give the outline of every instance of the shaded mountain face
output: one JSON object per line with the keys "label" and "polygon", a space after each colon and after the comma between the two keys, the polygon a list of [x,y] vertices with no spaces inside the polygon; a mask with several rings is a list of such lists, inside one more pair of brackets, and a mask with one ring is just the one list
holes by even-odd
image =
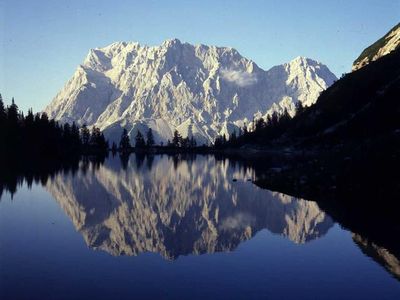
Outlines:
{"label": "shaded mountain face", "polygon": [[394,27],[383,37],[365,49],[360,55],[354,62],[352,67],[352,71],[357,70],[368,64],[372,61],[374,61],[387,54],[399,48],[400,46],[400,23]]}
{"label": "shaded mountain face", "polygon": [[398,97],[400,90],[400,49],[397,49],[357,71],[346,75],[321,94],[316,104],[311,107],[291,123],[289,136],[293,138],[302,136],[317,137],[317,140],[325,140],[334,139],[349,140],[371,138],[387,134],[396,135],[400,125],[400,103]]}
{"label": "shaded mountain face", "polygon": [[[356,71],[345,75],[321,94],[316,103],[305,110],[287,123],[284,134],[269,139],[265,138],[264,132],[260,130],[258,140],[255,132],[252,137],[257,142],[264,138],[268,146],[282,152],[288,152],[288,157],[284,162],[284,168],[279,172],[265,171],[258,184],[266,188],[283,191],[289,194],[300,195],[305,198],[324,201],[329,198],[338,203],[346,203],[362,208],[366,213],[368,219],[372,219],[370,212],[375,215],[382,216],[394,223],[398,218],[397,214],[400,194],[400,128],[400,49],[397,49]],[[253,142],[248,138],[248,143]]]}
{"label": "shaded mountain face", "polygon": [[[295,118],[289,128],[287,135],[290,139],[298,137],[310,137],[317,143],[333,141],[337,143],[356,142],[372,142],[380,137],[391,136],[391,140],[398,140],[398,130],[400,126],[400,102],[398,97],[400,93],[400,48],[396,48],[400,41],[400,24],[369,48],[377,50],[368,64],[356,71],[348,74],[337,81],[320,95],[317,102],[302,114]],[[381,139],[378,143],[382,144],[385,141]],[[370,55],[364,53],[360,57]]]}
{"label": "shaded mountain face", "polygon": [[190,160],[179,160],[175,157],[132,155],[126,166],[122,168],[119,157],[109,159],[97,168],[90,167],[85,171],[81,170],[74,174],[61,174],[56,176],[47,183],[47,188],[71,219],[76,228],[83,236],[89,247],[102,250],[115,255],[136,255],[143,252],[156,252],[169,259],[173,259],[181,255],[209,253],[234,250],[241,242],[249,239],[262,229],[267,229],[273,233],[282,235],[296,243],[304,243],[323,236],[333,225],[331,218],[321,211],[316,203],[261,189],[247,181],[255,176],[253,170],[244,168],[228,160],[217,161],[214,156],[197,156]]}
{"label": "shaded mountain face", "polygon": [[315,102],[319,94],[336,80],[335,75],[324,65],[310,59],[299,57],[289,63],[264,71],[252,61],[243,57],[233,48],[198,45],[194,46],[174,39],[153,47],[143,46],[137,43],[115,43],[103,48],[98,48],[91,50],[83,63],[45,110],[49,117],[64,122],[75,122],[79,124],[96,125],[112,140],[118,140],[123,127],[128,129],[132,138],[136,135],[137,130],[146,131],[150,126],[155,134],[156,142],[172,139],[173,130],[177,129],[183,137],[194,136],[199,143],[213,141],[218,134],[228,134],[252,121],[254,117],[286,109],[293,115],[296,102],[300,101],[307,106]]}
{"label": "shaded mountain face", "polygon": [[[373,206],[377,198],[382,204],[379,208],[380,212],[392,217],[396,217],[392,208],[397,206],[400,193],[400,126],[400,49],[397,49],[360,69],[343,77],[322,93],[317,102],[289,122],[285,133],[270,142],[271,146],[288,148],[293,150],[290,163],[286,164],[284,172],[278,174],[265,176],[265,186],[291,193],[302,194],[305,198],[316,199],[326,198],[330,194],[340,201],[360,202],[364,199],[362,206]],[[307,179],[307,185],[300,183],[302,175]],[[304,152],[309,156],[301,156]]]}

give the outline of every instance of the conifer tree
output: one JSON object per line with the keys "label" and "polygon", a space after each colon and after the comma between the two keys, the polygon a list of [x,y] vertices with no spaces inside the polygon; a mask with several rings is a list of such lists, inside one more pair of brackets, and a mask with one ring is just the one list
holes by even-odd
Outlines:
{"label": "conifer tree", "polygon": [[283,124],[284,127],[289,121],[290,121],[291,117],[287,109],[285,107],[285,109],[282,115],[280,116],[279,123]]}
{"label": "conifer tree", "polygon": [[154,143],[154,138],[153,133],[151,128],[150,127],[147,133],[147,146],[150,147],[154,146],[155,142]]}
{"label": "conifer tree", "polygon": [[190,147],[192,148],[196,147],[197,143],[193,135],[192,135],[190,139]]}
{"label": "conifer tree", "polygon": [[297,115],[301,114],[304,110],[304,107],[301,101],[298,101],[296,104],[296,115]]}
{"label": "conifer tree", "polygon": [[255,124],[255,130],[260,130],[266,127],[264,126],[266,125],[264,120],[265,119],[261,118],[257,120]]}
{"label": "conifer tree", "polygon": [[142,148],[146,146],[146,143],[144,138],[141,132],[138,130],[137,134],[135,138],[135,147],[140,148]]}
{"label": "conifer tree", "polygon": [[115,142],[113,142],[112,145],[111,149],[112,153],[116,153],[117,151],[117,146]]}
{"label": "conifer tree", "polygon": [[4,121],[6,117],[6,112],[4,104],[1,93],[0,95],[0,122]]}
{"label": "conifer tree", "polygon": [[176,130],[175,129],[174,134],[172,141],[172,145],[175,147],[180,147],[182,144],[182,138],[178,131]]}
{"label": "conifer tree", "polygon": [[73,122],[71,126],[71,146],[73,149],[77,149],[81,146],[81,142],[80,138],[79,129],[75,122]]}
{"label": "conifer tree", "polygon": [[119,144],[121,151],[126,152],[124,151],[128,151],[131,147],[130,140],[127,130],[124,128],[122,133],[120,142]]}
{"label": "conifer tree", "polygon": [[237,139],[236,131],[234,130],[231,134],[229,138],[229,142],[231,143],[235,143]]}
{"label": "conifer tree", "polygon": [[98,147],[102,146],[103,141],[102,140],[101,133],[100,129],[94,126],[93,125],[89,144],[94,147]]}
{"label": "conifer tree", "polygon": [[63,135],[66,140],[71,141],[71,125],[70,127],[69,123],[65,123],[63,126]]}
{"label": "conifer tree", "polygon": [[271,116],[270,121],[270,125],[273,127],[277,126],[279,122],[279,116],[277,112],[275,111],[274,111]]}
{"label": "conifer tree", "polygon": [[34,117],[32,109],[29,109],[28,112],[27,116],[25,118],[25,126],[27,127],[31,127],[33,125],[34,121]]}
{"label": "conifer tree", "polygon": [[185,137],[187,138],[182,138],[181,141],[181,147],[186,148],[190,147],[189,146],[189,137]]}
{"label": "conifer tree", "polygon": [[9,124],[13,126],[13,125],[17,125],[18,119],[18,107],[15,103],[14,98],[12,98],[12,103],[7,109],[7,117]]}
{"label": "conifer tree", "polygon": [[243,130],[243,134],[245,137],[248,133],[248,130],[247,125],[248,124],[244,123]]}
{"label": "conifer tree", "polygon": [[81,129],[81,139],[83,146],[88,146],[90,141],[90,132],[86,125],[87,124],[84,124]]}

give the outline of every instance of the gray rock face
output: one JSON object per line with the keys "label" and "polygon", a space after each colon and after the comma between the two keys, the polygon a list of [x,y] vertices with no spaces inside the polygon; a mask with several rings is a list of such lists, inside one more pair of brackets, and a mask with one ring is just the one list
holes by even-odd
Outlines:
{"label": "gray rock face", "polygon": [[321,211],[316,203],[261,189],[246,180],[254,176],[253,171],[244,169],[227,160],[217,161],[211,156],[200,156],[193,160],[178,160],[164,156],[148,157],[132,156],[126,169],[122,169],[118,158],[111,159],[97,169],[90,167],[86,172],[80,171],[76,174],[58,175],[47,183],[47,188],[71,219],[77,230],[80,231],[89,247],[103,250],[114,255],[136,255],[143,252],[156,252],[168,259],[174,259],[180,255],[209,253],[234,250],[242,241],[250,239],[260,230],[265,229],[284,236],[296,243],[304,243],[324,235],[333,224],[331,218]]}
{"label": "gray rock face", "polygon": [[45,110],[50,117],[63,122],[75,122],[100,127],[111,140],[118,140],[123,127],[128,128],[132,138],[138,130],[144,131],[151,127],[155,135],[156,142],[165,141],[172,138],[173,131],[177,129],[183,136],[194,136],[200,143],[213,141],[218,134],[227,134],[252,121],[254,117],[286,109],[293,115],[296,101],[301,101],[306,106],[315,102],[320,92],[327,88],[336,78],[326,66],[310,59],[299,57],[289,63],[264,71],[252,61],[243,57],[234,48],[199,45],[196,46],[173,39],[152,47],[122,42],[91,50],[83,63]]}
{"label": "gray rock face", "polygon": [[352,67],[352,71],[355,71],[363,67],[371,62],[376,60],[385,55],[395,50],[400,47],[400,23],[393,28],[383,37],[365,49],[360,55],[354,62]]}

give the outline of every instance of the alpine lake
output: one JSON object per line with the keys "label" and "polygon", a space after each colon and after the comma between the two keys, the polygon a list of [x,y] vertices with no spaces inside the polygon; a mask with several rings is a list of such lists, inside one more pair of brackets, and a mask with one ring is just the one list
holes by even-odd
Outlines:
{"label": "alpine lake", "polygon": [[398,249],[384,247],[365,233],[356,232],[336,220],[316,202],[265,189],[254,184],[257,176],[255,169],[235,160],[208,155],[149,155],[133,154],[126,158],[112,155],[102,162],[80,161],[76,168],[64,169],[46,176],[33,176],[19,180],[12,191],[2,186],[0,202],[0,299],[7,299],[287,299],[400,299],[400,259]]}

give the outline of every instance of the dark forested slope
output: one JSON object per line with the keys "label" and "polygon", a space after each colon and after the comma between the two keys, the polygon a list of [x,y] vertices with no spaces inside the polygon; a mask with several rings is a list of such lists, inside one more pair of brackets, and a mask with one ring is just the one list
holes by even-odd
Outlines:
{"label": "dark forested slope", "polygon": [[284,138],[310,138],[322,141],[336,141],[373,138],[379,135],[393,134],[400,126],[400,48],[361,69],[343,77],[321,94],[316,104],[306,110],[294,119]]}
{"label": "dark forested slope", "polygon": [[316,104],[304,110],[291,120],[287,121],[283,133],[272,138],[266,135],[263,140],[263,134],[268,132],[267,127],[252,133],[254,138],[250,143],[261,144],[264,149],[272,148],[276,151],[289,152],[289,158],[282,163],[283,167],[279,173],[266,171],[258,183],[289,193],[300,194],[309,198],[323,198],[333,194],[336,199],[347,199],[354,202],[387,203],[391,207],[399,204],[400,188],[400,48],[354,72],[346,75],[321,94]]}

